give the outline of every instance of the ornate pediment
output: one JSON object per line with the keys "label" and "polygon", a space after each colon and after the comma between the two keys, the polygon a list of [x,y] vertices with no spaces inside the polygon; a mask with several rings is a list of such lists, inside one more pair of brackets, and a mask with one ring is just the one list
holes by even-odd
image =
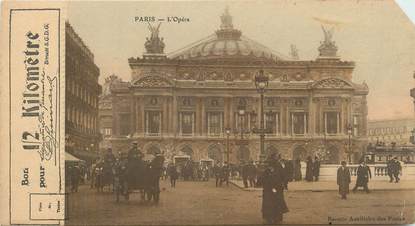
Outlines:
{"label": "ornate pediment", "polygon": [[340,89],[349,88],[353,88],[353,87],[350,83],[338,78],[326,78],[316,82],[313,84],[313,88],[332,89]]}
{"label": "ornate pediment", "polygon": [[154,75],[150,75],[141,78],[132,83],[134,87],[149,88],[156,87],[154,88],[161,87],[172,87],[172,82],[167,79],[160,76]]}

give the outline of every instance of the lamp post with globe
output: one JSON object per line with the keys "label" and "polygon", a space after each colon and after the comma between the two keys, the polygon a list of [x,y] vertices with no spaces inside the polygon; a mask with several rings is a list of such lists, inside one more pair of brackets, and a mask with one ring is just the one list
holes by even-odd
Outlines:
{"label": "lamp post with globe", "polygon": [[268,76],[264,75],[264,71],[261,69],[255,77],[255,86],[257,91],[260,95],[260,126],[259,131],[253,131],[259,133],[260,137],[260,160],[261,162],[265,160],[265,155],[264,144],[265,140],[264,119],[264,94],[268,86],[269,80]]}

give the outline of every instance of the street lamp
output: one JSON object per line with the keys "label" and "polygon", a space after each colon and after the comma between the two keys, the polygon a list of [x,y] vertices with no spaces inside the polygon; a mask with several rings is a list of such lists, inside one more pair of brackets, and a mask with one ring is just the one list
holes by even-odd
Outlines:
{"label": "street lamp", "polygon": [[231,129],[230,128],[226,128],[225,131],[227,140],[226,138],[226,152],[227,164],[229,164],[230,152],[229,142],[229,138],[231,133]]}
{"label": "street lamp", "polygon": [[348,161],[350,165],[351,163],[351,140],[352,130],[352,126],[349,124],[347,128],[348,138]]}
{"label": "street lamp", "polygon": [[239,121],[239,128],[240,132],[239,130],[241,137],[241,141],[243,138],[243,134],[245,129],[244,127],[245,121],[244,119],[246,111],[245,113],[245,107],[243,106],[239,106],[238,109],[238,115],[240,120]]}
{"label": "street lamp", "polygon": [[264,143],[265,139],[264,122],[264,114],[263,110],[264,106],[264,94],[268,86],[269,80],[268,76],[264,75],[264,71],[261,69],[257,75],[255,77],[255,84],[257,92],[260,94],[260,131],[259,129],[260,137],[260,160],[263,161],[265,160],[265,156]]}
{"label": "street lamp", "polygon": [[410,141],[412,144],[415,144],[415,127],[411,132]]}

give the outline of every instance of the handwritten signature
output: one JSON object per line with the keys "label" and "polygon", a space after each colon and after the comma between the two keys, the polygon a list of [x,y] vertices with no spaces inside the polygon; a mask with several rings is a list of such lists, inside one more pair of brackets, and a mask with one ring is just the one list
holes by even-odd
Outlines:
{"label": "handwritten signature", "polygon": [[[48,93],[47,98],[48,102],[45,104],[45,88],[42,93],[43,95],[41,106],[44,111],[40,114],[39,121],[40,133],[43,141],[40,149],[38,152],[42,161],[46,160],[47,161],[51,160],[53,156],[56,151],[58,144],[56,137],[55,138],[54,117],[53,118],[54,110],[53,97],[55,87],[57,86],[57,81],[56,76],[52,77],[50,76],[46,76],[48,85],[49,87],[47,91]],[[42,77],[42,82],[44,86],[45,73],[43,70]]]}

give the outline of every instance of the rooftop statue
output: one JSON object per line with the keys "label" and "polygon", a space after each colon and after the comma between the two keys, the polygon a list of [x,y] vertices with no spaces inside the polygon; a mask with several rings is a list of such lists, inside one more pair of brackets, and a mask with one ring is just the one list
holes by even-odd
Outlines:
{"label": "rooftop statue", "polygon": [[327,44],[331,44],[333,43],[334,45],[334,41],[332,41],[333,34],[334,30],[334,27],[333,27],[329,30],[328,31],[325,27],[324,29],[324,26],[321,26],[324,34],[324,43]]}
{"label": "rooftop statue", "polygon": [[295,60],[299,60],[299,56],[297,47],[293,44],[291,44],[290,47],[290,54],[292,59]]}
{"label": "rooftop statue", "polygon": [[229,7],[226,7],[225,10],[224,14],[222,14],[221,19],[221,24],[220,28],[224,30],[231,29],[233,29],[232,18],[232,17],[229,12]]}
{"label": "rooftop statue", "polygon": [[148,53],[163,54],[164,52],[165,45],[164,43],[164,39],[159,37],[159,31],[161,24],[160,22],[157,26],[152,26],[149,22],[148,24],[148,28],[151,33],[151,35],[149,39],[147,36],[145,44],[146,52]]}
{"label": "rooftop statue", "polygon": [[320,47],[318,49],[320,53],[320,56],[323,57],[336,58],[337,56],[337,47],[334,41],[332,40],[333,38],[334,27],[333,27],[329,30],[327,29],[323,26],[321,26],[324,34],[324,41],[321,41]]}

